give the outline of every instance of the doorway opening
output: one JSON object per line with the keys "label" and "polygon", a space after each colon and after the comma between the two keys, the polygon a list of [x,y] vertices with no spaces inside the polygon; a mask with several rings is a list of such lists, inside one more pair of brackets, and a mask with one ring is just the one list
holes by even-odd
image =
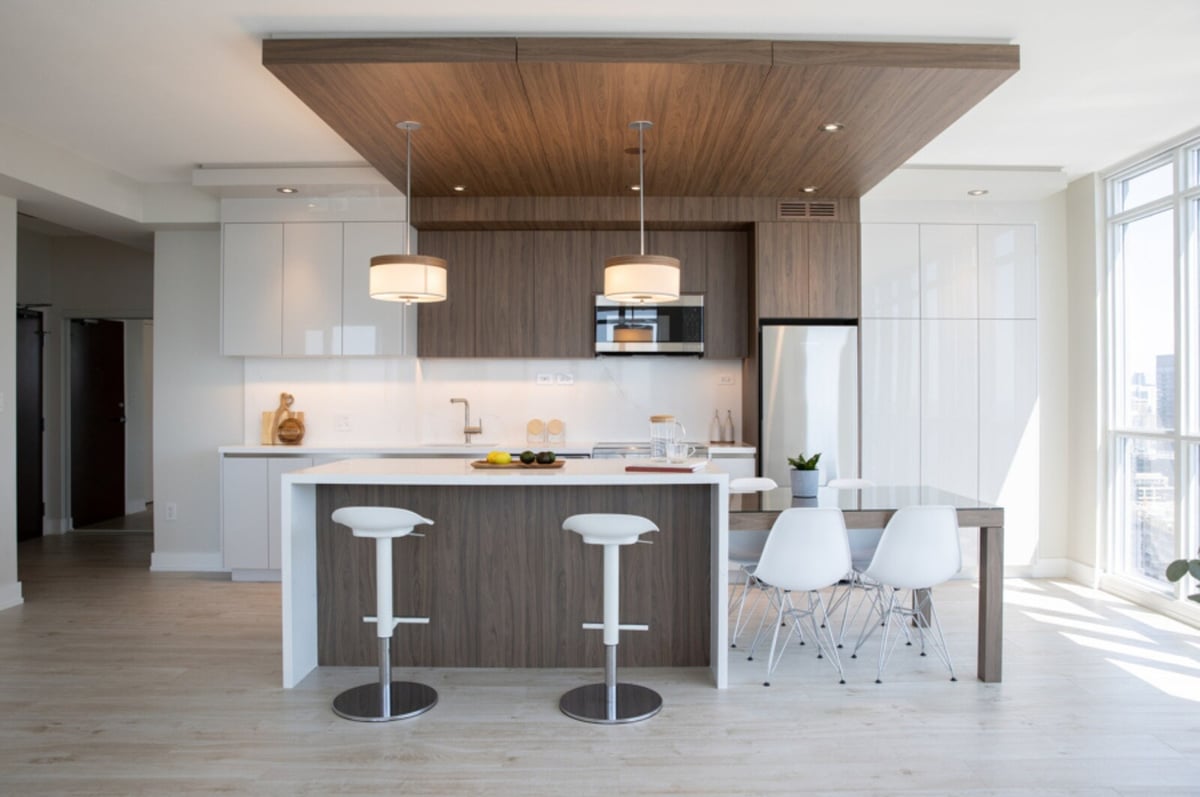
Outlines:
{"label": "doorway opening", "polygon": [[43,474],[43,442],[45,427],[43,412],[43,347],[44,333],[42,313],[25,307],[17,307],[16,356],[16,392],[17,460],[16,489],[17,493],[17,542],[42,536],[45,510]]}

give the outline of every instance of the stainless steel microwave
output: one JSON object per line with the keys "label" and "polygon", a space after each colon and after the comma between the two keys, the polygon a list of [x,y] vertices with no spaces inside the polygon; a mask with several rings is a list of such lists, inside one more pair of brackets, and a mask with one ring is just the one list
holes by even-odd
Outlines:
{"label": "stainless steel microwave", "polygon": [[595,353],[600,354],[644,354],[701,355],[704,349],[703,339],[704,319],[703,294],[688,294],[671,303],[649,305],[616,303],[599,294],[595,298]]}

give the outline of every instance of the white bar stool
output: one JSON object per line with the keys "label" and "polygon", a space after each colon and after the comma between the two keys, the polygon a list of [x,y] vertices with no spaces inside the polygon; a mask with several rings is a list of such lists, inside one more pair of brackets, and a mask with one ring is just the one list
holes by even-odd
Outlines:
{"label": "white bar stool", "polygon": [[386,507],[344,507],[333,511],[332,521],[350,527],[354,536],[374,539],[376,544],[376,615],[364,617],[364,621],[377,624],[379,682],[354,687],[339,694],[333,701],[333,711],[341,717],[357,721],[380,722],[412,717],[427,711],[437,703],[438,693],[429,686],[413,682],[391,681],[391,638],[398,624],[428,624],[429,617],[394,617],[393,605],[392,539],[411,535],[416,525],[434,522],[406,509]]}
{"label": "white bar stool", "polygon": [[579,534],[585,544],[604,546],[604,562],[603,623],[584,623],[583,627],[590,630],[603,629],[606,653],[605,682],[578,687],[564,694],[560,700],[560,710],[569,717],[582,721],[604,724],[630,723],[650,718],[662,709],[662,698],[657,692],[646,687],[617,681],[617,656],[618,632],[622,630],[649,630],[647,625],[622,625],[619,621],[619,546],[641,542],[639,534],[660,531],[654,523],[641,516],[621,514],[583,514],[567,517],[562,528]]}

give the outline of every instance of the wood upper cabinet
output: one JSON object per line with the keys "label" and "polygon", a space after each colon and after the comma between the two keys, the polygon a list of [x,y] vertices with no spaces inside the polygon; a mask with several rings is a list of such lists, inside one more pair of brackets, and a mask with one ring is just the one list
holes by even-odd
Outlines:
{"label": "wood upper cabinet", "polygon": [[702,293],[706,291],[707,281],[708,246],[706,231],[653,230],[646,233],[646,253],[671,256],[680,260],[681,293]]}
{"label": "wood upper cabinet", "polygon": [[707,254],[705,316],[705,359],[740,359],[748,356],[749,306],[748,282],[749,266],[749,234],[743,231],[704,231]]}
{"label": "wood upper cabinet", "polygon": [[534,233],[522,231],[469,232],[474,260],[471,269],[475,302],[474,319],[474,357],[527,357],[535,336],[535,312],[555,312],[553,304],[541,311],[536,308],[534,296],[537,272],[534,256]]}
{"label": "wood upper cabinet", "polygon": [[780,222],[755,224],[755,298],[758,318],[858,318],[859,312],[859,224],[828,222],[811,223]]}
{"label": "wood upper cabinet", "polygon": [[476,248],[482,246],[483,232],[425,231],[418,236],[419,252],[443,258],[447,261],[447,299],[442,302],[421,304],[418,309],[418,357],[474,357],[475,325],[475,290]]}
{"label": "wood upper cabinet", "polygon": [[542,357],[587,358],[594,355],[594,307],[592,285],[594,258],[592,234],[587,231],[546,231],[534,233],[534,270],[532,275],[534,303],[532,345],[522,356]]}

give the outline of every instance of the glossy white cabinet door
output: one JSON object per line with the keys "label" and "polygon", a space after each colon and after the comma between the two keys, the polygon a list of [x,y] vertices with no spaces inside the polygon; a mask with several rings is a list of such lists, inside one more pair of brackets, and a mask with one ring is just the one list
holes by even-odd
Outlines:
{"label": "glossy white cabinet door", "polygon": [[862,318],[918,318],[920,314],[920,264],[919,227],[915,224],[872,223],[861,225],[862,244],[861,248]]}
{"label": "glossy white cabinet door", "polygon": [[879,484],[906,485],[918,484],[921,474],[920,321],[915,319],[864,319],[861,324],[862,368],[862,476]]}
{"label": "glossy white cabinet door", "polygon": [[269,566],[267,487],[267,459],[222,457],[221,466],[222,489],[221,493],[223,560],[224,567],[231,570],[244,569],[265,569]]}
{"label": "glossy white cabinet door", "polygon": [[222,225],[222,353],[226,355],[280,356],[282,346],[283,225],[276,223],[231,223]]}
{"label": "glossy white cabinet door", "polygon": [[266,460],[267,466],[265,492],[262,498],[266,506],[268,522],[266,527],[267,537],[268,561],[267,568],[272,569],[281,569],[281,479],[283,474],[295,470],[312,467],[314,460],[310,457],[271,457]]}
{"label": "glossy white cabinet door", "polygon": [[1005,559],[1013,564],[1027,564],[1035,561],[1039,511],[1039,430],[1037,324],[1036,320],[981,320],[979,333],[980,395],[980,499],[1005,508]]}
{"label": "glossy white cabinet door", "polygon": [[979,458],[979,403],[978,320],[921,320],[921,460],[922,484],[939,488],[968,497],[977,497]]}
{"label": "glossy white cabinet door", "polygon": [[[416,310],[401,303],[374,300],[369,297],[369,259],[377,254],[404,254],[404,228],[402,222],[357,222],[345,224],[342,269],[342,325],[340,329],[341,353],[345,355],[372,355],[403,356],[414,355],[413,335],[408,335],[409,318],[415,334]],[[417,251],[414,238],[413,251]]]}
{"label": "glossy white cabinet door", "polygon": [[334,330],[341,325],[342,263],[342,223],[288,223],[284,225],[283,314],[283,339],[282,352],[284,356],[327,356],[341,354],[340,346],[335,346]]}
{"label": "glossy white cabinet door", "polygon": [[921,317],[929,319],[938,318],[976,318],[978,314],[977,226],[973,225],[920,225]]}
{"label": "glossy white cabinet door", "polygon": [[1033,319],[1037,317],[1037,279],[1036,228],[1032,225],[980,225],[978,229],[979,318],[1020,319]]}

